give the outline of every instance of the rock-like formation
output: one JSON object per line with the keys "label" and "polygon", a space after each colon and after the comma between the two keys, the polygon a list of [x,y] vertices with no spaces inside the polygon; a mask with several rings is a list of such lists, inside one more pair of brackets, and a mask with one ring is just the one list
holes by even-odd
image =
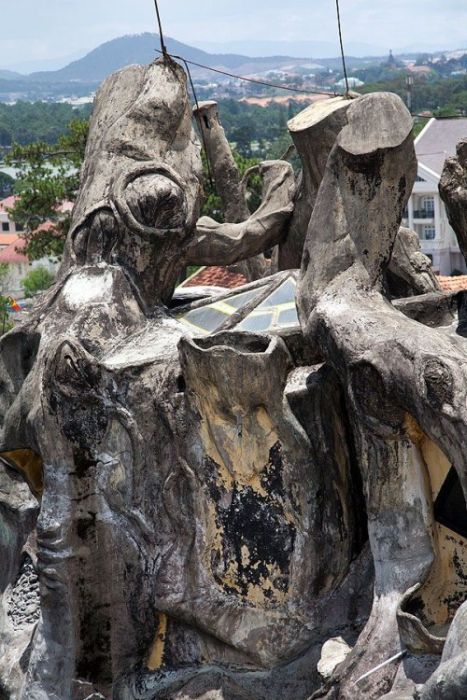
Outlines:
{"label": "rock-like formation", "polygon": [[[459,698],[465,690],[465,515],[465,340],[453,327],[452,300],[443,298],[410,232],[398,229],[416,172],[410,116],[396,95],[376,94],[308,111],[303,119],[304,178],[316,194],[296,201],[292,168],[282,160],[262,163],[263,200],[258,210],[222,223],[200,217],[201,161],[182,69],[166,57],[146,67],[130,67],[108,78],[97,95],[79,193],[60,276],[25,323],[0,340],[0,510],[2,561],[0,596],[0,696],[14,700],[188,700],[196,698],[302,700],[312,697],[375,699],[393,691],[392,697]],[[170,302],[179,274],[187,264],[232,264],[286,243],[292,216],[304,218],[311,211],[297,299],[303,333],[282,331],[238,332],[233,314],[229,331],[201,335],[175,314]],[[230,302],[288,307],[287,288],[279,274],[269,286],[256,283],[238,291]],[[337,637],[346,651],[338,665],[319,663]],[[331,119],[319,158],[311,146],[310,133]],[[195,307],[207,320],[228,304],[224,294],[216,305]],[[360,677],[400,651],[406,653],[368,677]],[[296,255],[302,244],[289,240]],[[235,172],[224,191],[235,185]]]}
{"label": "rock-like formation", "polygon": [[[431,500],[425,485],[426,466],[420,462],[420,445],[425,436],[444,451],[465,489],[464,450],[456,433],[464,412],[463,343],[443,332],[423,327],[399,313],[383,296],[383,280],[416,172],[410,117],[399,99],[392,95],[376,94],[359,99],[348,109],[348,125],[342,130],[332,151],[310,223],[304,255],[298,305],[305,334],[311,344],[318,344],[325,359],[336,371],[347,393],[366,493],[370,541],[376,568],[375,600],[372,615],[355,648],[330,683],[329,697],[354,698],[355,684],[362,674],[402,649],[395,616],[404,601],[404,589],[409,590],[416,581],[425,583],[441,557],[440,542],[432,539]],[[363,697],[376,698],[391,687],[395,666],[390,664],[363,682],[359,689]],[[435,640],[426,631],[424,649],[430,654],[435,650]],[[445,573],[438,586],[450,587]],[[420,628],[420,621],[412,615],[411,625]],[[419,605],[428,607],[422,598]]]}
{"label": "rock-like formation", "polygon": [[[249,218],[250,213],[247,204],[247,199],[244,184],[240,179],[239,172],[224,130],[220,122],[217,103],[213,101],[200,102],[194,111],[204,146],[206,150],[206,155],[218,193],[223,204],[225,221],[232,223],[239,223]],[[263,277],[268,270],[268,264],[262,253],[242,262],[238,266],[248,280],[254,280]]]}
{"label": "rock-like formation", "polygon": [[457,237],[461,251],[466,259],[467,253],[467,138],[458,143],[457,149],[457,156],[446,160],[439,186],[440,194],[446,206],[449,221]]}
{"label": "rock-like formation", "polygon": [[[348,121],[348,111],[354,101],[360,99],[355,93],[352,98],[346,97],[337,97],[313,104],[288,122],[288,128],[303,167],[299,175],[294,210],[284,239],[280,242],[278,254],[278,266],[280,270],[300,267],[309,224],[329,156],[339,134]],[[396,238],[390,261],[385,272],[387,292],[393,297],[403,297],[441,291],[432,270],[430,260],[421,253],[418,234],[405,228],[401,228]]]}
{"label": "rock-like formation", "polygon": [[286,238],[279,250],[279,269],[300,268],[301,260],[308,226],[329,155],[340,132],[347,122],[346,113],[352,101],[344,97],[336,97],[321,102],[304,110],[289,122],[288,127],[302,165],[293,215]]}

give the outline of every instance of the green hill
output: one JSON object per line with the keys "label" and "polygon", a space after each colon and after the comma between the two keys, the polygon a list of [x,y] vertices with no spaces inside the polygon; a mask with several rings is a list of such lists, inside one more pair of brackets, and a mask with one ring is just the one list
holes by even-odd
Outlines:
{"label": "green hill", "polygon": [[[32,73],[27,79],[36,82],[58,82],[62,83],[72,81],[99,83],[111,73],[127,65],[138,63],[142,64],[150,62],[159,55],[156,50],[160,47],[158,34],[144,33],[139,35],[125,36],[112,40],[101,45],[82,58],[57,71],[48,71]],[[229,69],[237,69],[242,66],[254,64],[263,65],[276,65],[278,60],[286,61],[291,59],[283,57],[252,58],[237,54],[212,54],[177,41],[167,37],[166,42],[169,53],[184,57],[189,60],[212,67],[223,67]]]}

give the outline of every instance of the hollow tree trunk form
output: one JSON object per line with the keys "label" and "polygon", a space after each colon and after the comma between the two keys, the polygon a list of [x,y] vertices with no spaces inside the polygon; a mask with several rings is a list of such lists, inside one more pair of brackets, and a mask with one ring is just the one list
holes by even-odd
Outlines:
{"label": "hollow tree trunk form", "polygon": [[[142,663],[157,632],[154,586],[167,539],[176,540],[183,549],[184,535],[173,535],[168,517],[154,527],[147,524],[165,509],[152,495],[163,493],[163,484],[176,460],[170,451],[177,441],[171,434],[179,369],[176,343],[181,334],[176,323],[162,312],[161,303],[170,297],[184,263],[183,252],[193,235],[200,204],[201,159],[193,128],[185,76],[180,67],[168,59],[145,66],[133,66],[109,77],[97,95],[81,182],[62,268],[56,285],[46,293],[26,324],[0,340],[2,396],[0,406],[0,452],[30,448],[43,458],[44,489],[37,529],[37,566],[40,583],[41,621],[32,643],[24,688],[15,687],[15,696],[29,700],[73,697],[75,680],[108,690],[116,676],[136,663]],[[151,424],[152,452],[161,456],[160,471],[152,459],[151,484],[142,476],[145,472],[138,421]],[[107,369],[102,358],[121,343],[118,368]],[[125,352],[127,339],[137,331],[147,331],[152,336]],[[156,386],[163,409],[147,404],[148,386]],[[140,365],[146,351],[148,369],[135,371],[139,379],[131,380],[133,364]]]}
{"label": "hollow tree trunk form", "polygon": [[121,265],[130,279],[140,303],[147,312],[170,300],[184,266],[182,252],[192,237],[200,209],[202,172],[199,147],[193,130],[191,109],[186,89],[186,75],[179,65],[167,58],[146,66],[131,66],[109,77],[102,85],[96,98],[81,177],[81,184],[75,207],[61,271],[62,276],[74,266],[108,264]]}
{"label": "hollow tree trunk form", "polygon": [[287,124],[302,164],[302,171],[295,202],[294,212],[286,238],[280,246],[278,260],[279,270],[300,268],[306,235],[317,194],[322,180],[329,155],[341,130],[347,122],[346,114],[352,100],[341,97],[335,97],[308,108],[301,112]]}
{"label": "hollow tree trunk form", "polygon": [[457,156],[446,160],[439,185],[439,192],[446,206],[449,221],[456,234],[461,251],[467,262],[467,139],[462,139],[457,146]]}
{"label": "hollow tree trunk form", "polygon": [[[289,122],[288,127],[302,164],[302,170],[295,200],[294,210],[287,234],[279,247],[279,269],[300,268],[308,228],[318,192],[323,179],[328,158],[340,132],[347,123],[347,110],[358,98],[352,99],[337,97],[312,106],[306,109]],[[398,233],[386,273],[386,288],[391,297],[401,297],[441,291],[435,276],[429,259],[421,253],[417,233],[401,227]]]}
{"label": "hollow tree trunk form", "polygon": [[[388,265],[404,208],[416,174],[416,163],[411,135],[412,120],[398,97],[382,93],[365,96],[352,105],[347,112],[348,124],[341,132],[330,156],[308,231],[298,295],[298,305],[303,329],[310,342],[318,344],[327,360],[335,369],[349,394],[352,421],[357,435],[362,425],[368,433],[365,442],[372,447],[370,460],[360,451],[361,464],[366,464],[367,503],[372,549],[376,564],[385,570],[385,595],[378,600],[377,588],[374,611],[357,647],[364,641],[366,649],[359,671],[390,657],[384,646],[385,636],[389,641],[389,653],[398,647],[395,632],[395,603],[409,581],[426,574],[431,558],[429,523],[423,492],[408,488],[409,472],[402,447],[407,438],[407,414],[413,417],[425,433],[442,448],[457,469],[465,490],[467,486],[467,461],[458,428],[467,420],[466,400],[465,343],[461,338],[454,339],[434,329],[425,328],[402,316],[381,294],[383,274]],[[345,664],[337,676],[337,686],[328,697],[355,698],[354,672],[346,676]],[[368,679],[359,697],[378,698],[383,677],[389,687],[394,670],[388,669]],[[410,540],[402,550],[398,547],[403,527],[399,524],[410,515]],[[404,553],[419,553],[417,569],[403,561]],[[383,443],[388,440],[395,441],[392,448]],[[391,481],[388,470],[398,475]],[[396,528],[386,528],[391,519]]]}
{"label": "hollow tree trunk form", "polygon": [[[356,546],[354,518],[351,507],[350,476],[342,466],[350,461],[344,448],[339,458],[339,447],[326,425],[325,417],[343,431],[339,408],[324,408],[330,394],[338,401],[339,386],[329,380],[325,399],[317,374],[315,388],[308,403],[296,415],[283,397],[288,375],[292,369],[291,359],[282,340],[248,334],[226,334],[204,339],[180,341],[180,350],[183,374],[187,385],[187,460],[193,471],[198,538],[196,544],[197,575],[191,582],[193,589],[173,608],[178,616],[193,620],[220,639],[244,652],[262,666],[267,667],[290,660],[322,634],[318,621],[325,613],[324,597],[334,591],[346,575]],[[299,419],[311,418],[322,442],[314,435],[312,445]],[[221,615],[216,619],[206,613],[217,601],[224,600]],[[327,512],[326,527],[322,529],[323,505]],[[204,599],[197,601],[196,590],[205,590]],[[276,639],[273,648],[265,641],[272,635]]]}
{"label": "hollow tree trunk form", "polygon": [[419,236],[415,231],[404,227],[400,227],[397,235],[389,264],[385,272],[385,287],[391,297],[404,297],[415,296],[437,292],[441,292],[441,288],[432,268],[432,264],[429,258],[421,252]]}
{"label": "hollow tree trunk form", "polygon": [[[199,102],[199,108],[194,111],[206,150],[206,154],[212,171],[215,185],[222,202],[224,210],[224,221],[231,223],[239,223],[248,219],[250,215],[246,200],[246,194],[228,141],[220,121],[217,103],[213,101]],[[248,282],[260,278],[266,274],[268,267],[264,255],[260,254],[239,264],[239,269],[246,275]]]}
{"label": "hollow tree trunk form", "polygon": [[195,235],[186,253],[186,264],[208,265],[233,264],[240,260],[245,260],[275,244],[282,239],[293,210],[293,199],[295,188],[293,172],[291,166],[283,161],[264,161],[257,167],[263,179],[262,201],[258,209],[245,220],[239,223],[220,223],[209,217],[201,217],[197,222]]}

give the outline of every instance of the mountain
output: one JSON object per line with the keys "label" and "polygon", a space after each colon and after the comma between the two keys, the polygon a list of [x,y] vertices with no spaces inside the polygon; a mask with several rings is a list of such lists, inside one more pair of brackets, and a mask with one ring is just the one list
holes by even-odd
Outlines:
{"label": "mountain", "polygon": [[[35,82],[62,83],[71,81],[91,83],[99,83],[111,73],[129,64],[142,63],[149,63],[159,55],[157,51],[160,45],[158,35],[149,33],[121,37],[102,44],[82,58],[71,63],[60,70],[35,72],[29,75],[28,79]],[[253,58],[238,54],[212,54],[200,49],[184,44],[168,37],[166,43],[169,53],[183,57],[191,61],[212,67],[236,70],[253,66],[253,69],[266,69],[291,60],[290,57],[269,56],[264,58],[258,57]]]}
{"label": "mountain", "polygon": [[5,67],[11,71],[24,75],[32,72],[47,71],[55,71],[84,56],[90,49],[83,50],[85,49],[62,56],[53,58],[30,60],[23,60],[19,57],[14,61]]}
{"label": "mountain", "polygon": [[[341,53],[338,42],[311,41],[245,40],[243,41],[234,41],[221,44],[216,42],[202,42],[201,45],[204,50],[211,52],[229,51],[255,57],[278,55],[282,56],[286,55],[303,58],[335,58]],[[389,54],[389,47],[384,47],[361,43],[350,42],[345,45],[347,55],[366,57],[374,56],[379,57]]]}
{"label": "mountain", "polygon": [[[205,48],[217,49],[215,53],[183,43],[168,37],[166,43],[169,53],[183,57],[192,62],[241,74],[247,74],[281,68],[294,62],[314,59],[327,66],[333,61],[340,61],[338,47],[332,43],[316,41],[296,42],[261,40],[257,41],[232,42],[227,44],[211,43],[204,44]],[[0,79],[27,81],[40,89],[41,84],[56,85],[73,84],[97,85],[111,73],[128,65],[138,63],[149,63],[159,55],[160,40],[158,34],[144,33],[137,35],[127,35],[104,43],[80,58],[57,70],[37,71],[26,76],[9,71],[0,71]],[[371,55],[386,56],[389,50],[367,44],[349,44],[347,48],[347,56],[363,55],[368,58],[352,58],[351,63],[356,66],[361,65],[368,61]],[[197,77],[208,77],[209,73],[205,70],[192,66],[192,73]],[[237,48],[237,52],[226,53],[225,48]]]}
{"label": "mountain", "polygon": [[17,80],[22,79],[25,77],[24,76],[17,72],[9,70],[0,70],[0,79],[3,80]]}
{"label": "mountain", "polygon": [[[124,36],[102,44],[82,57],[57,70],[37,71],[27,75],[15,74],[10,71],[0,72],[0,102],[23,100],[30,101],[44,100],[55,101],[67,98],[82,98],[89,97],[109,74],[131,64],[147,64],[159,56],[160,39],[157,34],[146,33],[138,35]],[[201,49],[167,38],[166,42],[168,51],[172,54],[203,65],[233,72],[241,75],[264,72],[273,69],[278,69],[297,62],[303,62],[303,59],[284,56],[250,57],[242,54],[226,53],[211,54]],[[212,80],[212,72],[206,69],[192,66],[190,68],[194,78]]]}
{"label": "mountain", "polygon": [[[311,41],[293,42],[268,40],[233,42],[225,44],[210,42],[202,44],[209,51],[182,43],[172,38],[167,38],[166,43],[169,52],[205,66],[223,69],[239,74],[246,74],[282,68],[294,62],[312,59],[327,66],[340,61],[338,46],[329,42]],[[0,80],[28,82],[39,88],[41,84],[55,85],[72,83],[76,84],[97,85],[111,73],[129,64],[150,62],[159,55],[157,49],[161,46],[158,34],[144,33],[137,35],[127,35],[104,43],[80,58],[57,70],[44,70],[25,75],[8,70],[0,70]],[[368,44],[356,44],[348,43],[346,53],[352,65],[357,66],[367,63],[371,57],[385,57],[389,50]],[[207,77],[209,73],[193,66],[192,71],[195,76]],[[237,49],[230,53],[225,53],[226,48]],[[355,56],[365,56],[365,58],[355,58]]]}
{"label": "mountain", "polygon": [[[0,70],[0,102],[23,100],[30,101],[59,101],[65,99],[81,100],[89,98],[101,82],[111,73],[131,64],[147,64],[159,55],[160,40],[158,34],[144,33],[137,35],[127,35],[104,43],[82,57],[57,70],[38,71],[25,75],[9,70]],[[314,70],[317,63],[326,68],[340,71],[341,61],[337,47],[325,42],[288,42],[282,41],[236,42],[228,44],[208,44],[213,48],[225,49],[214,53],[189,45],[167,37],[166,42],[169,53],[208,68],[189,65],[194,78],[218,82],[226,79],[212,73],[209,68],[214,68],[240,75],[260,74],[272,70],[287,70],[299,66]],[[369,57],[371,53],[379,51],[379,47],[363,44],[357,45],[349,44],[347,48],[347,65],[349,70],[366,67],[384,59],[388,51],[381,51],[378,57]],[[363,59],[351,55],[350,50],[367,55]],[[227,47],[243,49],[239,52],[224,52]],[[329,53],[335,57],[329,58]]]}

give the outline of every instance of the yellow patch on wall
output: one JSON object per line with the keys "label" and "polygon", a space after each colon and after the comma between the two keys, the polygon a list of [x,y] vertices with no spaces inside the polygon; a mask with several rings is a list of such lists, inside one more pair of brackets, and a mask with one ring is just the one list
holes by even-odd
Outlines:
{"label": "yellow patch on wall", "polygon": [[146,666],[149,671],[155,671],[163,666],[164,656],[166,640],[168,621],[167,615],[163,613],[159,613],[159,617],[157,633],[150,652]]}
{"label": "yellow patch on wall", "polygon": [[211,385],[203,398],[200,413],[203,417],[201,424],[201,437],[206,454],[221,468],[221,479],[225,488],[230,489],[234,483],[240,486],[250,486],[263,496],[267,495],[261,485],[259,476],[268,463],[270,450],[277,441],[278,436],[270,417],[265,408],[261,406],[246,414],[240,406],[233,406],[228,412],[219,409],[223,404],[216,387]]}
{"label": "yellow patch on wall", "polygon": [[8,466],[23,475],[32,491],[36,497],[41,498],[43,491],[43,466],[42,459],[34,451],[27,449],[22,449],[0,453],[0,459],[3,459]]}
{"label": "yellow patch on wall", "polygon": [[[249,488],[265,499],[269,495],[261,482],[261,478],[269,464],[271,448],[279,441],[278,432],[266,408],[261,405],[247,412],[240,406],[226,407],[214,384],[204,388],[203,396],[198,398],[198,410],[202,418],[200,426],[200,434],[205,453],[217,465],[219,485],[225,492],[230,493],[235,489]],[[273,588],[272,583],[275,577],[280,577],[282,573],[278,567],[268,564],[268,576],[263,576],[258,584],[248,583],[246,598],[251,602],[262,605],[276,604],[285,600],[287,593]],[[221,561],[223,550],[222,540],[224,531],[216,524],[216,507],[211,501],[207,506],[207,540],[203,558],[208,569],[212,570],[211,556],[215,552]],[[241,594],[238,579],[238,561],[228,561],[225,569],[215,577],[225,585]],[[247,569],[252,558],[247,546],[243,545],[241,551],[242,565]],[[284,520],[291,523],[294,517],[284,509]],[[267,595],[270,590],[274,592],[273,596]]]}
{"label": "yellow patch on wall", "polygon": [[[441,523],[434,521],[434,534],[435,559],[428,578],[415,596],[423,601],[424,608],[420,613],[420,617],[431,633],[437,636],[444,636],[457,609],[467,598],[467,540]],[[423,433],[414,419],[407,414],[405,423],[405,427],[411,440],[418,445],[428,473],[432,502],[434,504],[449,473],[452,465],[446,455],[430,438]]]}

